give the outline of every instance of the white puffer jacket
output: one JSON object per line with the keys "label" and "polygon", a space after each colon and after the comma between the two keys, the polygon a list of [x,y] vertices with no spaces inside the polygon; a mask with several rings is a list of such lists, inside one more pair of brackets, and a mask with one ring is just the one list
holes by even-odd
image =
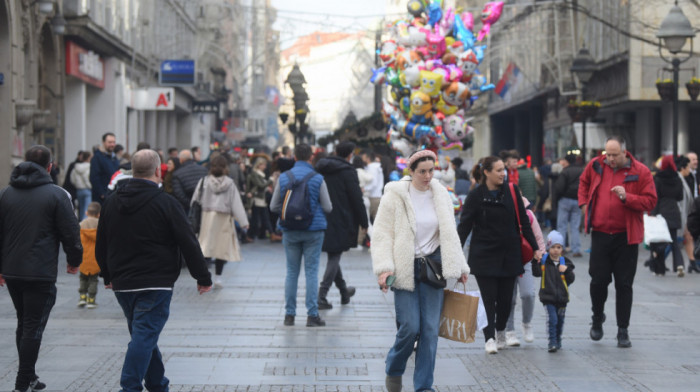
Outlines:
{"label": "white puffer jacket", "polygon": [[[409,193],[410,177],[404,177],[402,180],[388,183],[385,188],[374,223],[374,229],[370,248],[374,273],[378,276],[387,271],[392,271],[396,277],[393,287],[404,290],[413,291],[415,287],[414,278],[414,245],[416,229],[415,217]],[[466,261],[457,232],[452,201],[445,187],[440,184],[438,180],[433,179],[430,184],[438,220],[443,273],[446,278],[459,278],[463,272],[469,274],[470,270]]]}

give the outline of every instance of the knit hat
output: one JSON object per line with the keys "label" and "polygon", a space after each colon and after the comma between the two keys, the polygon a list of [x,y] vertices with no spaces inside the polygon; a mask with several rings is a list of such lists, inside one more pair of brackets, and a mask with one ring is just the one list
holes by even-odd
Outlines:
{"label": "knit hat", "polygon": [[565,246],[564,241],[563,235],[557,231],[553,230],[548,234],[547,239],[547,249],[556,244],[560,244],[563,248]]}

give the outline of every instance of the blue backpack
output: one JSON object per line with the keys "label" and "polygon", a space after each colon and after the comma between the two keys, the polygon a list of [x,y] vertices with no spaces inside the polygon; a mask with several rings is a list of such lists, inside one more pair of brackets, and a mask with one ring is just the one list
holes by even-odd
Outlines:
{"label": "blue backpack", "polygon": [[280,225],[284,228],[290,230],[305,230],[309,228],[313,220],[315,211],[312,211],[311,207],[310,194],[308,188],[308,182],[312,177],[318,173],[312,171],[305,176],[298,182],[289,169],[285,173],[289,180],[288,188],[284,196],[280,220]]}

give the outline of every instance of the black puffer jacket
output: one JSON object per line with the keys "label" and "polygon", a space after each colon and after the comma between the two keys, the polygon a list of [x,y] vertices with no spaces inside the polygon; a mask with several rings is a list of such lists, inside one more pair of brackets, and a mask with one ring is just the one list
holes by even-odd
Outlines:
{"label": "black puffer jacket", "polygon": [[342,252],[356,246],[359,226],[366,228],[369,224],[363,200],[357,172],[347,160],[334,156],[320,159],[316,166],[316,170],[322,175],[327,186],[333,209],[331,213],[327,215],[327,225],[322,250],[326,252]]}
{"label": "black puffer jacket", "polygon": [[0,191],[0,274],[9,279],[44,281],[56,281],[58,269],[59,240],[67,256],[67,263],[77,268],[81,263],[83,251],[80,238],[80,230],[68,192],[55,185],[46,169],[33,162],[23,162],[14,169],[11,175],[10,186]]}
{"label": "black puffer jacket", "polygon": [[563,275],[566,282],[565,286],[557,265],[547,255],[543,256],[544,264],[539,263],[535,260],[532,261],[532,272],[534,277],[541,277],[544,281],[540,286],[539,295],[540,301],[546,305],[559,305],[563,306],[569,302],[569,293],[568,286],[574,282],[575,278],[574,272],[575,267],[572,261],[564,257],[564,264],[568,267]]}
{"label": "black puffer jacket", "polygon": [[654,182],[656,189],[658,199],[655,209],[649,214],[663,216],[667,223],[669,229],[680,229],[682,225],[680,211],[678,204],[683,198],[683,185],[679,176],[674,170],[664,170],[657,172],[654,178]]}
{"label": "black puffer jacket", "polygon": [[562,171],[557,178],[554,184],[554,199],[558,201],[562,198],[566,198],[578,200],[578,196],[579,180],[584,168],[576,165],[570,165],[562,170]]}
{"label": "black puffer jacket", "polygon": [[121,182],[117,191],[107,198],[102,209],[97,231],[95,255],[106,284],[112,283],[114,290],[133,290],[138,289],[172,287],[177,279],[181,269],[181,256],[184,258],[191,275],[199,285],[208,286],[212,284],[199,243],[196,238],[182,209],[176,200],[152,182],[140,179],[128,179]]}
{"label": "black puffer jacket", "polygon": [[192,196],[199,181],[201,179],[206,176],[208,172],[207,169],[201,166],[197,165],[193,160],[184,162],[181,167],[173,173],[172,178],[173,196],[179,201],[185,212],[188,212]]}

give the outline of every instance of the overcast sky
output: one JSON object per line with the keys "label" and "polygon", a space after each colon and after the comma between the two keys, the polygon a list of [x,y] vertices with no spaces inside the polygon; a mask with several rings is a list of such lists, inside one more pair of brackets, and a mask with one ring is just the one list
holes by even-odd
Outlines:
{"label": "overcast sky", "polygon": [[281,49],[291,46],[297,37],[305,35],[315,31],[340,31],[353,32],[369,28],[375,28],[377,21],[385,13],[385,0],[272,0],[272,4],[278,11],[278,16],[275,25],[275,29],[281,31]]}

